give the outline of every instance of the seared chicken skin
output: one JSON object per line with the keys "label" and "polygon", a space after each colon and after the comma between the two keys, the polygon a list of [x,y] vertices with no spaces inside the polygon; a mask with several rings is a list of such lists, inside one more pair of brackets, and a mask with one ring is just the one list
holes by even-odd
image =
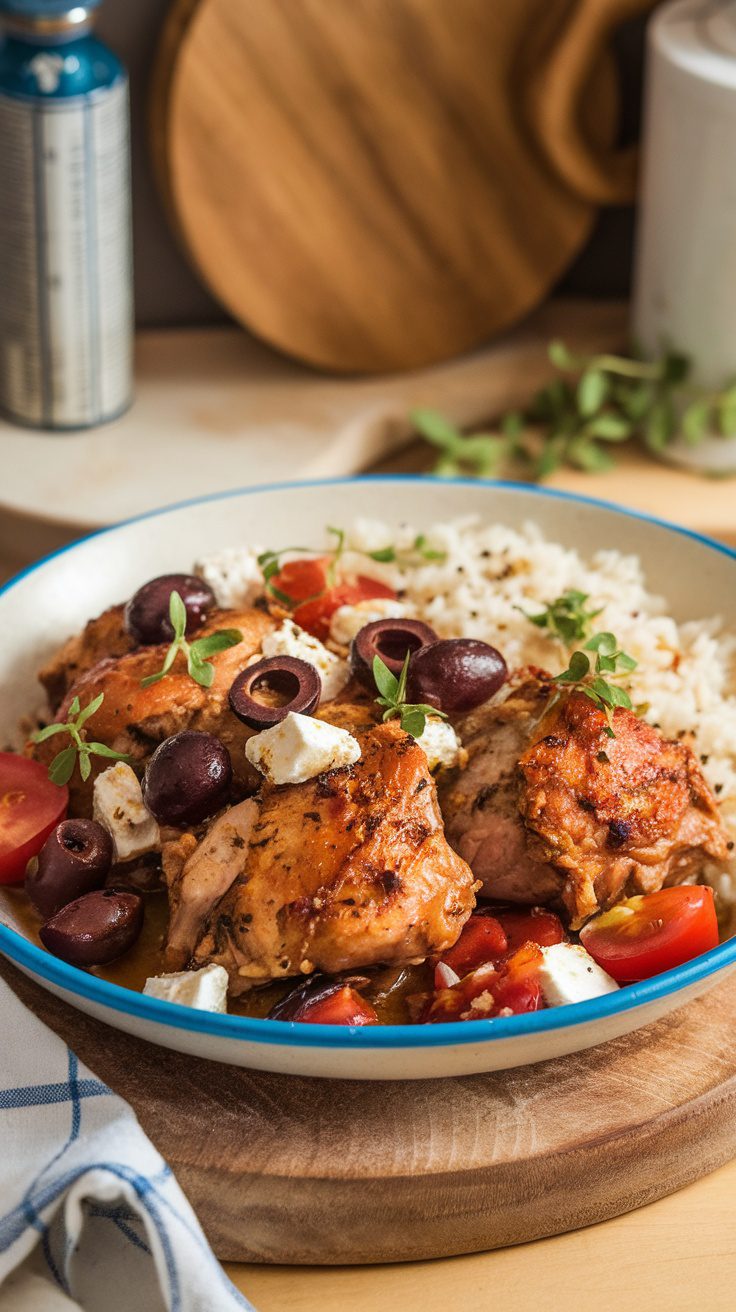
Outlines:
{"label": "seared chicken skin", "polygon": [[714,799],[691,748],[681,740],[667,741],[656,729],[624,707],[613,712],[613,739],[605,735],[606,717],[583,693],[573,692],[544,724],[545,736],[531,745],[519,761],[522,780],[520,811],[532,839],[565,875],[563,899],[575,927],[601,907],[608,907],[622,896],[656,891],[666,883],[677,883],[696,872],[706,860],[724,861],[727,856],[727,836]]}
{"label": "seared chicken skin", "polygon": [[[243,634],[242,642],[209,658],[215,669],[215,679],[209,690],[199,685],[187,673],[184,657],[179,654],[170,673],[157,683],[141,688],[141,679],[160,670],[168,645],[143,646],[120,656],[101,659],[70,684],[55,718],[64,721],[72,698],[77,695],[83,708],[102,691],[105,702],[86,723],[87,737],[133,757],[135,761],[145,761],[161,741],[182,730],[191,729],[216,734],[230,750],[236,782],[252,790],[258,782],[244,755],[244,744],[253,732],[240,722],[229,709],[228,692],[235,677],[259,649],[264,635],[274,627],[274,621],[263,611],[253,608],[241,611],[215,610],[195,636],[201,637],[221,629],[238,628]],[[110,761],[92,756],[93,772],[85,784],[76,771],[70,784],[71,815],[90,816],[94,778]],[[59,739],[54,737],[31,748],[34,757],[47,765],[59,749]]]}
{"label": "seared chicken skin", "polygon": [[449,839],[482,881],[486,897],[529,903],[556,903],[566,907],[573,929],[620,897],[654,890],[687,877],[707,860],[726,859],[728,839],[713,798],[691,749],[684,742],[668,740],[632,712],[619,707],[613,714],[614,739],[606,736],[606,718],[583,693],[572,692],[548,715],[544,714],[552,687],[540,672],[526,672],[513,681],[503,701],[497,699],[467,717],[460,731],[469,754],[468,768],[440,780],[440,794]]}
{"label": "seared chicken skin", "polygon": [[46,691],[51,709],[55,711],[61,704],[72,684],[102,659],[121,656],[134,649],[135,641],[126,629],[124,622],[125,605],[121,604],[109,608],[99,616],[89,621],[81,633],[69,638],[39,672],[39,679]]}
{"label": "seared chicken skin", "polygon": [[164,855],[172,912],[166,959],[167,969],[216,962],[228,969],[232,994],[272,980],[318,970],[331,973],[377,964],[406,964],[443,950],[455,942],[474,905],[474,878],[468,866],[448,845],[425,753],[394,722],[370,728],[359,735],[363,756],[354,766],[336,770],[295,786],[264,787],[262,794],[219,817],[199,847],[186,859],[186,844]]}

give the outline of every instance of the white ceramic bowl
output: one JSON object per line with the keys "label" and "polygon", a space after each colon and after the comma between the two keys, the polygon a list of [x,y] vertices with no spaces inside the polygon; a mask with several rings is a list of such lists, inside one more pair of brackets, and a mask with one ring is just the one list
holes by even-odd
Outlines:
{"label": "white ceramic bowl", "polygon": [[[439,519],[477,512],[486,519],[515,524],[531,518],[548,537],[589,554],[599,547],[622,547],[643,557],[650,587],[667,595],[676,618],[696,618],[719,613],[732,622],[736,580],[736,552],[687,531],[602,503],[526,486],[413,478],[380,477],[249,489],[172,507],[102,532],[60,552],[19,575],[0,594],[0,740],[13,729],[20,715],[40,704],[35,672],[44,655],[106,606],[130,595],[142,582],[159,573],[186,569],[202,553],[251,540],[275,546],[321,541],[326,523],[346,523],[360,514],[398,523],[409,517],[420,529]],[[465,1023],[351,1029],[208,1014],[150,998],[107,982],[52,957],[30,942],[0,895],[0,950],[42,985],[80,1009],[138,1037],[194,1055],[259,1069],[336,1078],[386,1079],[454,1076],[532,1063],[590,1047],[653,1022],[713,986],[736,965],[736,938],[684,966],[600,999],[526,1015]]]}

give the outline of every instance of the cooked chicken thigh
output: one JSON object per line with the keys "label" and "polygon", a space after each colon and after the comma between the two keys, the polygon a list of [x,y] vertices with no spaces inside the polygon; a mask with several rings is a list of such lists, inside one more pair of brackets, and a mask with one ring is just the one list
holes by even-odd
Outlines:
{"label": "cooked chicken thigh", "polygon": [[573,692],[548,715],[544,714],[552,687],[540,671],[517,675],[501,700],[497,699],[467,717],[460,730],[469,758],[468,768],[440,780],[440,797],[449,840],[482,881],[487,897],[529,903],[560,903],[567,909],[573,928],[623,895],[653,891],[667,882],[679,882],[707,860],[725,860],[727,837],[713,798],[691,749],[683,741],[668,742],[657,730],[623,707],[614,711],[614,738],[607,737],[605,717],[584,694]]}
{"label": "cooked chicken thigh", "polygon": [[99,616],[88,621],[81,633],[72,636],[48,661],[39,673],[39,679],[46,691],[51,709],[55,711],[63,700],[72,684],[102,659],[121,656],[134,649],[135,643],[124,624],[125,605],[121,604],[109,608]]}
{"label": "cooked chicken thigh", "polygon": [[354,766],[336,770],[295,786],[265,787],[260,797],[237,807],[217,820],[202,844],[182,863],[183,852],[168,855],[165,866],[173,908],[166,966],[179,967],[191,957],[197,965],[214,961],[227,967],[234,995],[274,979],[320,970],[330,973],[381,963],[406,964],[453,945],[474,905],[474,879],[467,865],[448,845],[425,753],[394,722],[367,729],[359,735],[363,756]]}
{"label": "cooked chicken thigh", "polygon": [[[209,690],[199,685],[187,673],[184,658],[179,654],[170,673],[159,682],[143,688],[140,680],[161,669],[167,645],[144,646],[128,653],[99,660],[71,683],[58,710],[57,719],[64,720],[72,697],[78,696],[83,708],[102,691],[105,702],[86,723],[87,737],[143,762],[164,739],[186,728],[216,734],[230,750],[236,781],[243,786],[255,787],[258,782],[244,755],[244,744],[252,733],[229,710],[228,693],[235,676],[259,649],[263,637],[275,624],[264,611],[255,608],[235,611],[215,610],[198,633],[198,637],[226,628],[239,628],[243,635],[242,642],[209,658],[215,669],[215,679]],[[92,756],[93,773],[85,784],[76,772],[70,784],[72,815],[90,816],[93,780],[110,761]],[[48,764],[59,749],[59,739],[54,737],[31,748],[35,758]]]}

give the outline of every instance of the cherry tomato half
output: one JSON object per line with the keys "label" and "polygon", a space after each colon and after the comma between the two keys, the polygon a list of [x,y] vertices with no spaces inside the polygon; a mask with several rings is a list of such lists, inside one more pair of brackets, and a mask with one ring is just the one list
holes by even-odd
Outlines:
{"label": "cherry tomato half", "polygon": [[526,942],[531,942],[543,947],[563,942],[566,936],[562,923],[557,915],[540,907],[494,909],[493,913],[503,930],[508,940],[508,950],[513,953]]}
{"label": "cherry tomato half", "polygon": [[345,985],[311,1003],[307,1003],[296,1019],[303,1023],[314,1023],[334,1025],[363,1026],[377,1023],[377,1015],[373,1007],[352,987]]}
{"label": "cherry tomato half", "polygon": [[355,583],[343,583],[327,589],[319,596],[305,602],[296,608],[293,615],[295,623],[319,639],[324,641],[329,635],[330,620],[337,609],[344,605],[354,605],[362,601],[378,598],[395,598],[396,594],[394,590],[374,579],[363,576],[359,576]]}
{"label": "cherry tomato half", "polygon": [[35,761],[12,753],[0,753],[0,883],[9,884],[23,880],[28,861],[39,852],[49,834],[64,816],[68,802],[68,789],[49,782],[46,767]]}
{"label": "cherry tomato half", "polygon": [[296,602],[303,602],[310,598],[314,598],[325,591],[327,584],[327,573],[330,563],[330,557],[296,559],[285,563],[277,573],[270,580],[270,585]]}
{"label": "cherry tomato half", "polygon": [[719,940],[713,893],[710,888],[702,886],[681,886],[627,899],[610,910],[595,917],[580,931],[580,939],[589,954],[620,984],[643,980],[684,963],[716,946]]}
{"label": "cherry tomato half", "polygon": [[456,943],[442,954],[440,961],[451,969],[461,978],[485,963],[495,961],[505,956],[508,949],[508,940],[500,923],[494,916],[481,913],[472,915],[465,924]]}

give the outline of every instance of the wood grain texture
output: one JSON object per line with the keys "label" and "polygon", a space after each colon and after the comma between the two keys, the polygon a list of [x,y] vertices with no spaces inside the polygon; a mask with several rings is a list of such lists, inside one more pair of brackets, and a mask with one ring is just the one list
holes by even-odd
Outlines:
{"label": "wood grain texture", "polygon": [[3,962],[0,969],[23,1000],[66,1040],[93,1070],[131,1103],[150,1137],[172,1166],[220,1258],[274,1263],[333,1264],[404,1261],[496,1248],[584,1226],[646,1204],[693,1181],[736,1154],[736,1055],[732,1042],[736,976],[659,1024],[583,1054],[529,1068],[457,1080],[371,1085],[272,1076],[190,1059],[117,1033],[69,1008]]}
{"label": "wood grain texture", "polygon": [[[588,175],[615,135],[617,99],[613,66],[604,46],[611,26],[651,0],[427,0],[200,0],[175,0],[162,37],[152,94],[152,142],[157,172],[170,214],[195,264],[214,293],[241,322],[282,350],[317,366],[340,371],[380,371],[409,368],[450,357],[487,339],[539,302],[585,241],[595,213],[592,201],[581,199],[550,162],[550,132],[558,138],[564,122],[565,160],[583,158],[578,170]],[[544,98],[532,94],[545,74],[549,77]],[[631,180],[617,184],[619,200],[630,193]]]}

